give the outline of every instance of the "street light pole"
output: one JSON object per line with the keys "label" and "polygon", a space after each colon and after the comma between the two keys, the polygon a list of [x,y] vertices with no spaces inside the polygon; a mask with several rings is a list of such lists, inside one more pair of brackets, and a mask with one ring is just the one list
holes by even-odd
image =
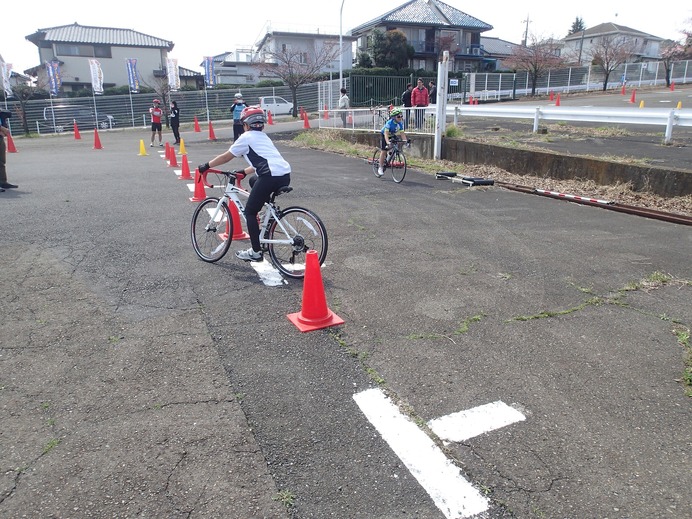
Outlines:
{"label": "street light pole", "polygon": [[343,41],[342,32],[342,17],[344,2],[346,0],[342,0],[340,11],[340,17],[339,40],[339,88],[343,88],[343,82],[342,78],[343,74],[342,70],[343,68],[343,48],[342,39]]}

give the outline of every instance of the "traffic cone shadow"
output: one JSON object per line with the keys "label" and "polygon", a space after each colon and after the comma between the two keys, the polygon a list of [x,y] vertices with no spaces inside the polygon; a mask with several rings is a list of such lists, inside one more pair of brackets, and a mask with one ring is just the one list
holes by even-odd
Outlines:
{"label": "traffic cone shadow", "polygon": [[101,144],[97,129],[95,127],[94,132],[94,149],[103,149]]}
{"label": "traffic cone shadow", "polygon": [[192,178],[190,172],[189,163],[187,157],[187,155],[183,155],[182,160],[182,164],[181,175],[179,178],[182,180],[191,180]]}
{"label": "traffic cone shadow", "polygon": [[193,197],[190,198],[190,201],[195,202],[203,201],[206,197],[206,192],[202,181],[202,177],[200,174],[198,169],[196,167],[195,171],[194,186],[194,190]]}
{"label": "traffic cone shadow", "polygon": [[76,122],[75,120],[73,126],[74,136],[75,140],[80,140],[81,138],[81,136]]}
{"label": "traffic cone shadow", "polygon": [[344,321],[330,310],[327,305],[317,254],[316,250],[309,250],[306,254],[306,267],[304,279],[302,307],[300,312],[296,313],[288,314],[287,317],[301,332],[306,332],[333,326],[344,324]]}
{"label": "traffic cone shadow", "polygon": [[146,151],[144,141],[142,138],[140,141],[139,154],[137,155],[141,156],[145,156],[149,154]]}

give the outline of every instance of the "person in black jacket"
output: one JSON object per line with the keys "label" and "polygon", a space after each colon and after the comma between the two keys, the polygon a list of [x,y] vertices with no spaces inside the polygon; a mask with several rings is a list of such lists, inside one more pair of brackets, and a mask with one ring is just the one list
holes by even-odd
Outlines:
{"label": "person in black jacket", "polygon": [[[403,107],[408,108],[412,107],[411,97],[413,86],[410,82],[406,86],[406,90],[402,93],[401,99]],[[404,125],[406,129],[408,126],[410,114],[410,110],[404,110]]]}
{"label": "person in black jacket", "polygon": [[170,114],[170,122],[171,126],[175,139],[174,144],[180,144],[180,136],[179,132],[180,118],[180,111],[177,105],[177,101],[171,101]]}
{"label": "person in black jacket", "polygon": [[432,104],[436,104],[436,86],[434,81],[430,81],[429,84],[429,103]]}

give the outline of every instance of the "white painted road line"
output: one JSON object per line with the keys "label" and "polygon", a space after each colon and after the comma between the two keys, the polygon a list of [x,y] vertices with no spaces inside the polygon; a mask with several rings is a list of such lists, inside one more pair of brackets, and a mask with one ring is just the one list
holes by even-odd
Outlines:
{"label": "white painted road line", "polygon": [[516,422],[525,421],[525,415],[501,401],[497,401],[467,410],[448,415],[429,421],[428,426],[440,439],[457,442],[461,442],[471,438]]}
{"label": "white painted road line", "polygon": [[370,389],[354,395],[354,399],[364,414],[421,485],[428,493],[447,519],[456,519],[467,518],[485,511],[489,507],[488,500],[463,477],[459,468],[452,463],[425,433],[407,417],[401,414],[396,406],[378,389]]}
{"label": "white painted road line", "polygon": [[265,286],[280,286],[288,283],[282,276],[280,272],[275,268],[271,262],[264,258],[262,262],[249,262],[258,275]]}

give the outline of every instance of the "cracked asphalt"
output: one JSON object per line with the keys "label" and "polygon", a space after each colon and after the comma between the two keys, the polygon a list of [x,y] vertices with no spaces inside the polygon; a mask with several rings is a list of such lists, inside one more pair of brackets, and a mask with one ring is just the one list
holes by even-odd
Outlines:
{"label": "cracked asphalt", "polygon": [[[491,503],[483,518],[686,518],[692,508],[690,463],[692,403],[683,380],[690,347],[679,340],[692,328],[692,237],[691,228],[492,187],[469,188],[410,171],[402,185],[376,178],[361,159],[281,146],[293,169],[293,192],[281,203],[309,207],[322,216],[329,234],[329,253],[322,275],[328,304],[346,323],[336,328],[301,334],[285,316],[301,309],[303,284],[292,280],[279,287],[265,287],[251,268],[229,256],[214,265],[198,261],[188,240],[192,193],[154,149],[139,157],[139,139],[148,140],[148,130],[101,132],[102,150],[93,149],[92,132],[81,130],[81,141],[65,136],[15,140],[19,153],[7,155],[9,179],[21,188],[0,194],[2,233],[0,237],[0,516],[4,518],[160,517],[261,518],[441,518],[446,517],[358,409],[352,395],[383,382],[384,389],[419,423],[499,400],[521,411],[527,420],[460,442],[439,442],[441,448]],[[227,148],[231,129],[219,126],[215,143],[192,131],[183,133],[192,168]]]}

